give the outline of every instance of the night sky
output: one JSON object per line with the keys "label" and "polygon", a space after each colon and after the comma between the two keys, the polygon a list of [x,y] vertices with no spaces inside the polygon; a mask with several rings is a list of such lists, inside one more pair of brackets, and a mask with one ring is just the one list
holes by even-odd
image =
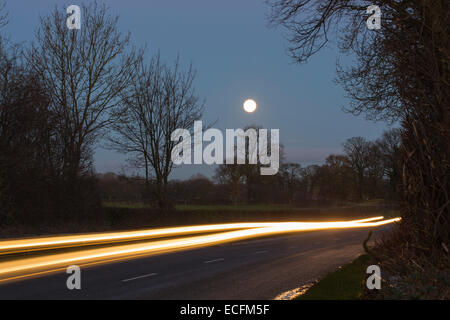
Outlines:
{"label": "night sky", "polygon": [[[373,123],[343,112],[342,108],[346,103],[343,90],[334,82],[337,51],[333,44],[315,56],[305,65],[295,65],[286,52],[287,42],[282,28],[268,28],[268,17],[271,8],[261,0],[148,0],[144,1],[128,0],[105,1],[112,13],[120,14],[120,27],[123,32],[131,31],[133,42],[138,46],[147,45],[152,54],[160,50],[163,61],[172,62],[180,53],[181,61],[186,67],[191,61],[198,73],[195,85],[199,96],[206,101],[206,109],[202,121],[207,123],[217,120],[214,126],[219,129],[242,128],[253,123],[268,129],[280,128],[280,142],[284,145],[286,160],[304,165],[322,163],[328,154],[341,152],[343,142],[353,136],[362,136],[371,139],[376,139],[387,126],[383,123]],[[63,1],[19,0],[9,0],[6,7],[10,23],[4,30],[13,42],[33,41],[39,15],[49,14],[57,3],[63,11],[70,4],[81,5],[84,1],[77,0],[63,5]],[[111,151],[98,148],[94,157],[96,172],[119,172],[127,157]],[[178,168],[172,172],[171,178],[187,178],[196,173],[212,176],[214,167],[192,165]],[[252,114],[245,113],[241,105],[247,97],[258,101],[258,110]],[[351,57],[344,57],[349,62]]]}

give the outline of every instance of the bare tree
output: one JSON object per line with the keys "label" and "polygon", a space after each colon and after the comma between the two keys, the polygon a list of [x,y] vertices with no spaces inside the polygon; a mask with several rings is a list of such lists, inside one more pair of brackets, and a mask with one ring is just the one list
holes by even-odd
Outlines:
{"label": "bare tree", "polygon": [[362,137],[353,137],[344,142],[344,151],[349,159],[356,178],[356,187],[358,195],[359,200],[363,199],[365,177],[365,173],[369,166],[370,144],[371,143]]}
{"label": "bare tree", "polygon": [[[441,258],[442,245],[449,242],[450,219],[448,214],[450,205],[448,192],[449,188],[448,131],[449,123],[450,67],[450,48],[448,15],[450,4],[445,0],[381,0],[377,1],[347,0],[270,0],[273,9],[271,21],[285,27],[290,34],[290,54],[299,62],[305,62],[313,54],[328,43],[331,30],[336,30],[335,36],[341,49],[356,56],[356,63],[348,68],[338,65],[338,80],[343,86],[351,100],[348,111],[354,114],[365,114],[368,119],[374,120],[401,121],[403,130],[402,139],[402,212],[404,229],[411,241],[422,245],[426,243]],[[377,4],[382,12],[381,29],[374,31],[366,28],[367,6]],[[419,254],[429,255],[430,251],[426,250]]]}
{"label": "bare tree", "polygon": [[352,169],[351,163],[348,157],[344,155],[334,155],[332,154],[327,157],[324,165],[327,169],[329,175],[326,179],[326,181],[322,181],[322,185],[325,185],[329,190],[330,196],[335,199],[341,200],[349,200],[355,193],[354,177],[354,173]]}
{"label": "bare tree", "polygon": [[82,7],[82,15],[83,19],[81,29],[68,30],[66,23],[66,10],[56,7],[49,16],[42,17],[37,32],[37,41],[32,47],[28,55],[30,65],[35,74],[41,75],[41,80],[50,97],[52,110],[58,115],[59,120],[57,126],[59,133],[60,142],[64,149],[62,175],[71,181],[90,169],[91,151],[92,146],[101,134],[103,129],[112,124],[118,118],[117,108],[121,102],[120,93],[126,89],[133,74],[134,54],[128,50],[129,46],[129,35],[124,36],[117,30],[118,16],[114,17],[109,14],[105,6],[100,6],[94,3]]}
{"label": "bare tree", "polygon": [[204,108],[195,92],[194,83],[196,73],[191,64],[186,70],[181,70],[178,57],[172,66],[162,63],[159,54],[146,63],[143,58],[136,62],[136,72],[132,82],[130,92],[122,96],[123,109],[121,111],[122,119],[113,125],[115,134],[110,137],[110,141],[116,150],[130,154],[143,162],[147,184],[148,185],[150,170],[154,177],[155,183],[154,194],[160,207],[166,207],[170,205],[167,200],[167,194],[168,177],[173,167],[171,156],[176,142],[171,140],[171,135],[177,128],[188,129],[193,126],[194,121],[201,118]]}
{"label": "bare tree", "polygon": [[289,204],[292,204],[293,202],[296,191],[300,184],[301,177],[302,171],[301,165],[297,163],[286,163],[281,165],[280,170],[280,178],[284,187],[287,189],[288,193]]}
{"label": "bare tree", "polygon": [[32,73],[23,62],[21,58],[22,52],[20,46],[0,44],[0,213],[0,225],[20,221],[32,222],[33,217],[42,217],[49,213],[54,213],[59,210],[54,210],[59,199],[58,180],[55,176],[55,168],[59,166],[60,153],[59,144],[55,143],[56,131],[56,118],[49,108],[49,98],[42,85],[38,76]]}
{"label": "bare tree", "polygon": [[400,181],[401,175],[401,129],[397,128],[393,128],[395,129],[388,130],[383,133],[381,138],[377,139],[375,143],[382,157],[383,166],[384,172],[384,176],[388,179],[392,198],[395,198]]}
{"label": "bare tree", "polygon": [[220,184],[229,185],[231,188],[230,199],[233,204],[237,204],[240,198],[240,192],[241,186],[244,181],[243,165],[238,164],[234,163],[232,164],[223,164],[219,165],[215,172],[215,180]]}
{"label": "bare tree", "polygon": [[[258,145],[261,143],[260,138],[257,132],[263,127],[255,125],[251,125],[244,128],[244,136],[243,136],[245,143],[242,150],[236,145],[236,154],[240,153],[244,154],[245,164],[238,164],[241,166],[240,171],[244,179],[247,191],[247,201],[249,202],[254,201],[257,197],[257,187],[261,182],[261,174],[260,172],[261,168],[259,152],[259,148],[269,148],[270,142],[260,146]],[[232,173],[232,177],[231,182],[235,183],[237,179],[233,175],[237,173],[236,169],[230,168],[229,173]],[[251,144],[250,142],[252,134],[255,139],[255,143]],[[250,136],[245,136],[245,133],[250,133]]]}
{"label": "bare tree", "polygon": [[[6,2],[0,2],[0,28],[4,26],[8,23],[7,17],[7,13],[3,12],[5,11]],[[0,37],[1,39],[1,35]]]}

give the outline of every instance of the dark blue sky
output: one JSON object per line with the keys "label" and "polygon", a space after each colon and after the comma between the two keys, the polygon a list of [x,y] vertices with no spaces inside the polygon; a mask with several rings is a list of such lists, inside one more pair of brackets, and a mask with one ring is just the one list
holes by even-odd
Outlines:
{"label": "dark blue sky", "polygon": [[[120,28],[125,32],[130,30],[134,44],[141,45],[147,44],[152,53],[160,50],[163,59],[170,62],[179,54],[185,66],[191,61],[198,72],[196,87],[200,97],[206,99],[206,109],[203,120],[208,123],[217,119],[216,128],[242,128],[250,124],[260,125],[266,128],[280,128],[280,141],[284,144],[286,160],[303,164],[322,163],[328,154],[341,152],[343,141],[353,136],[363,136],[369,139],[376,139],[387,126],[383,123],[375,123],[344,113],[341,108],[346,103],[343,90],[333,82],[335,74],[335,63],[337,52],[333,45],[316,55],[305,65],[294,65],[286,53],[287,43],[280,28],[268,28],[267,16],[270,10],[263,0],[114,0],[105,2],[113,12],[120,15]],[[64,2],[56,0],[8,0],[7,7],[10,22],[5,31],[13,41],[32,41],[39,15],[47,15],[56,5]],[[117,153],[99,149],[95,155],[95,167],[98,172],[119,171],[127,158]],[[175,169],[171,178],[187,178],[198,172],[209,176],[214,172],[212,167],[193,165]],[[258,110],[252,114],[245,113],[241,107],[245,98],[254,98],[258,104]],[[75,0],[68,4],[81,4],[85,1]]]}

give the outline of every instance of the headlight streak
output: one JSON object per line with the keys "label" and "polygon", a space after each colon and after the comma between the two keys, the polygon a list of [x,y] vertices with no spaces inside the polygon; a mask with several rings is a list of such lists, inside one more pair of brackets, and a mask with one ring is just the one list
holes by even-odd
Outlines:
{"label": "headlight streak", "polygon": [[[232,229],[236,229],[236,225],[245,226],[243,230],[229,231],[212,234],[191,236],[166,240],[156,240],[134,244],[116,245],[111,247],[83,249],[75,252],[46,254],[38,257],[19,258],[15,260],[0,262],[0,282],[56,271],[73,264],[81,266],[103,263],[126,259],[130,259],[134,257],[173,252],[185,249],[208,246],[233,241],[276,234],[294,232],[333,229],[356,228],[375,227],[399,221],[400,217],[386,220],[381,217],[372,218],[349,221],[327,222],[290,222],[268,223],[252,223],[196,226],[175,228],[157,229],[152,231],[171,230],[178,229],[176,234],[188,234],[202,230],[213,230],[222,231]],[[146,230],[144,234],[151,234],[152,230]],[[136,235],[139,231],[128,233]],[[183,228],[188,232],[180,233]],[[89,239],[96,239],[91,234]],[[114,233],[108,234],[111,238]],[[118,234],[123,237],[123,232]],[[39,243],[44,243],[41,238]],[[80,234],[78,240],[82,239]],[[70,239],[60,239],[65,241]],[[104,233],[101,237],[105,237]],[[34,239],[26,239],[30,241]]]}
{"label": "headlight streak", "polygon": [[[79,235],[58,236],[20,239],[0,241],[0,255],[51,249],[55,249],[90,245],[107,244],[118,242],[133,241],[163,237],[220,231],[236,229],[241,229],[265,227],[274,225],[274,222],[250,223],[239,223],[200,225],[180,227],[164,228],[120,232],[98,233]],[[384,219],[381,215],[380,217],[376,217],[358,220],[353,220],[353,222],[365,222]],[[306,222],[303,224],[317,224],[317,222]],[[284,222],[288,224],[293,222]]]}
{"label": "headlight streak", "polygon": [[52,249],[91,245],[106,244],[117,242],[133,241],[142,240],[160,237],[164,237],[191,234],[196,233],[202,233],[235,229],[255,228],[269,226],[273,223],[236,223],[224,224],[202,225],[179,227],[151,229],[145,230],[117,232],[103,233],[98,233],[79,235],[58,236],[34,238],[30,238],[11,240],[0,241],[0,255],[31,251]]}

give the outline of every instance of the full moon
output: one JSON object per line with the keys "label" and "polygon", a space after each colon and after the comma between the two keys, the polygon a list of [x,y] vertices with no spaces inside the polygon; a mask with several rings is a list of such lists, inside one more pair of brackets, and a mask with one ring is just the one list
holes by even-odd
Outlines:
{"label": "full moon", "polygon": [[248,99],[244,102],[243,106],[244,110],[249,113],[251,113],[255,111],[257,107],[257,106],[256,102],[252,99]]}

